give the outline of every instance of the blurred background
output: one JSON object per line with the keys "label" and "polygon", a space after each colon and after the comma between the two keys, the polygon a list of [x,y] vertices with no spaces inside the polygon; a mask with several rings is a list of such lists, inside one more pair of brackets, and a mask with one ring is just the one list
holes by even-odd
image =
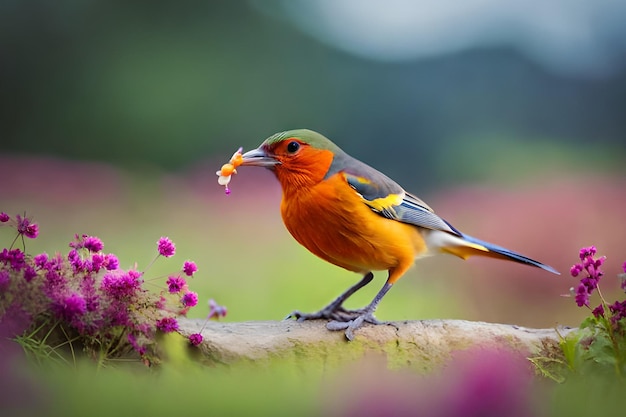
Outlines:
{"label": "blurred background", "polygon": [[[602,290],[610,303],[620,296],[617,276],[626,257],[626,174],[626,3],[607,0],[514,1],[470,0],[465,2],[321,0],[135,2],[90,0],[53,2],[1,0],[0,9],[0,210],[13,214],[25,212],[40,224],[40,238],[26,243],[29,253],[65,251],[75,232],[102,237],[106,251],[118,254],[122,266],[145,268],[154,257],[159,236],[169,236],[177,245],[177,257],[159,261],[147,272],[156,288],[187,259],[195,260],[200,270],[189,286],[205,301],[212,297],[229,308],[228,320],[277,320],[293,310],[317,311],[360,277],[323,262],[299,247],[284,229],[279,215],[280,188],[269,171],[243,167],[232,181],[230,197],[217,185],[215,172],[240,145],[249,150],[277,131],[306,127],[322,132],[352,155],[387,173],[462,231],[528,255],[561,270],[561,277],[507,262],[439,257],[421,260],[382,301],[377,317],[387,320],[457,318],[544,327],[578,324],[588,311],[577,308],[573,299],[560,297],[578,282],[568,274],[581,246],[594,245],[608,258]],[[383,273],[350,302],[349,308],[367,304],[385,281]],[[201,318],[208,312],[203,303],[189,314]],[[4,230],[0,242],[8,246],[14,237]]]}

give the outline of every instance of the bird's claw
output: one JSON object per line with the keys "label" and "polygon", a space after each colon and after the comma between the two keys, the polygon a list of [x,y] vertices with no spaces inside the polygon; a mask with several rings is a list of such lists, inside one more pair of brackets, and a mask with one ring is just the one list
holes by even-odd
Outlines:
{"label": "bird's claw", "polygon": [[364,309],[352,310],[347,310],[341,306],[332,308],[328,307],[314,313],[301,313],[300,311],[296,310],[286,316],[285,320],[294,319],[299,322],[302,322],[307,320],[326,319],[339,322],[349,322],[364,314],[365,310]]}
{"label": "bird's claw", "polygon": [[364,324],[362,323],[368,323],[376,325],[387,324],[393,324],[388,322],[382,322],[374,317],[373,313],[369,312],[361,312],[361,314],[351,320],[347,321],[332,320],[326,326],[328,330],[334,331],[341,330],[345,330],[345,335],[348,340],[351,341],[354,339],[354,332]]}

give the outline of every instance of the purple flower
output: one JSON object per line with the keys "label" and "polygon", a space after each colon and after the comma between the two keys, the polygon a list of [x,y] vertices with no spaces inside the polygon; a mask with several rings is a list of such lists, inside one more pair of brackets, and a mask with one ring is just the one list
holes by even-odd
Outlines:
{"label": "purple flower", "polygon": [[621,302],[617,301],[613,304],[609,305],[609,309],[613,314],[614,315],[610,318],[614,323],[624,318],[626,318],[626,300],[625,300]]}
{"label": "purple flower", "polygon": [[92,312],[97,310],[100,304],[99,301],[99,296],[96,290],[95,285],[95,278],[91,276],[86,276],[82,281],[80,285],[80,290],[84,297],[86,302],[86,308],[88,312]]}
{"label": "purple flower", "polygon": [[182,277],[178,276],[169,276],[166,282],[168,286],[168,291],[173,294],[178,293],[181,291],[186,284],[186,282]]}
{"label": "purple flower", "polygon": [[189,343],[190,341],[191,345],[196,346],[200,345],[202,343],[203,339],[202,335],[199,333],[194,333],[189,336]]}
{"label": "purple flower", "polygon": [[37,255],[33,258],[33,260],[35,265],[39,268],[44,268],[48,260],[48,257],[47,253],[42,253]]}
{"label": "purple flower", "polygon": [[10,276],[9,272],[5,270],[1,270],[0,273],[0,290],[3,291],[7,289],[10,283]]}
{"label": "purple flower", "polygon": [[134,297],[142,284],[141,273],[133,270],[127,272],[119,271],[110,272],[104,275],[101,286],[104,291],[115,298]]}
{"label": "purple flower", "polygon": [[10,220],[10,216],[8,214],[4,212],[0,212],[0,222],[5,223],[9,221]]}
{"label": "purple flower", "polygon": [[106,269],[110,271],[113,270],[117,270],[119,267],[119,261],[116,255],[110,253],[105,256],[105,261]]}
{"label": "purple flower", "polygon": [[197,271],[197,267],[195,263],[192,261],[185,261],[183,267],[183,271],[187,276],[191,276]]}
{"label": "purple flower", "polygon": [[570,270],[570,273],[572,277],[577,277],[579,274],[583,269],[583,265],[581,264],[576,264],[572,266]]}
{"label": "purple flower", "polygon": [[209,303],[209,313],[207,317],[208,319],[212,319],[213,318],[218,319],[221,317],[225,317],[227,314],[227,308],[223,306],[218,305],[213,299],[210,299],[208,303]]}
{"label": "purple flower", "polygon": [[100,252],[103,248],[103,244],[101,240],[97,237],[93,236],[83,236],[83,247],[93,253]]}
{"label": "purple flower", "polygon": [[604,307],[602,303],[595,308],[593,309],[592,314],[595,316],[593,317],[599,318],[603,316],[604,316]]}
{"label": "purple flower", "polygon": [[165,333],[176,331],[180,328],[176,319],[172,317],[165,317],[165,318],[158,320],[156,324],[157,329],[158,329]]}
{"label": "purple flower", "polygon": [[67,257],[75,272],[76,271],[81,271],[84,267],[82,258],[76,249],[71,249],[68,253]]}
{"label": "purple flower", "polygon": [[88,267],[88,271],[95,272],[97,273],[103,266],[104,265],[106,260],[105,255],[98,253],[94,253],[91,258],[91,264],[89,269]]}
{"label": "purple flower", "polygon": [[18,214],[16,217],[17,229],[18,233],[27,237],[33,239],[37,237],[39,233],[38,225],[35,223],[31,223],[30,219],[29,219]]}
{"label": "purple flower", "polygon": [[169,238],[165,237],[161,237],[157,243],[158,245],[158,250],[159,254],[165,257],[170,257],[174,255],[175,253],[175,246],[174,244]]}
{"label": "purple flower", "polygon": [[597,250],[595,246],[591,246],[589,247],[584,247],[580,249],[579,254],[580,260],[583,261],[588,257],[593,257],[597,252]]}
{"label": "purple flower", "polygon": [[56,314],[67,321],[71,321],[77,316],[83,315],[86,311],[86,302],[83,297],[76,293],[72,293],[72,294],[59,301],[53,308]]}
{"label": "purple flower", "polygon": [[193,307],[197,305],[198,301],[198,297],[197,293],[193,292],[186,292],[181,299],[182,304],[186,307]]}
{"label": "purple flower", "polygon": [[595,260],[594,256],[597,252],[596,247],[594,246],[581,248],[579,255],[581,263],[573,265],[570,272],[573,277],[579,276],[583,271],[585,272],[584,276],[580,279],[580,283],[574,292],[573,291],[577,305],[581,307],[585,306],[589,307],[589,297],[598,286],[600,280],[604,273],[601,268],[606,259],[605,255]]}
{"label": "purple flower", "polygon": [[30,265],[26,265],[23,272],[23,278],[24,278],[26,282],[29,282],[38,275],[34,267]]}
{"label": "purple flower", "polygon": [[575,291],[575,300],[578,306],[580,307],[589,305],[589,295],[590,295],[587,288],[583,283],[579,284]]}
{"label": "purple flower", "polygon": [[2,252],[0,252],[0,262],[2,262],[6,265],[10,265],[13,270],[19,271],[24,268],[26,264],[25,259],[25,254],[18,248],[10,250],[4,248]]}

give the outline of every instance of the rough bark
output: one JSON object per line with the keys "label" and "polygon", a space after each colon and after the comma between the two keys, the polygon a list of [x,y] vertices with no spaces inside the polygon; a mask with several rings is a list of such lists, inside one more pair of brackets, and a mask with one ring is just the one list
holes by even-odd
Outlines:
{"label": "rough bark", "polygon": [[326,366],[359,359],[367,354],[378,353],[385,357],[389,367],[411,366],[425,371],[444,363],[453,352],[477,346],[508,348],[530,357],[544,357],[553,358],[560,357],[559,340],[573,329],[533,329],[512,325],[456,320],[431,320],[395,322],[391,325],[366,325],[357,331],[355,340],[348,343],[342,331],[328,331],[325,326],[326,322],[320,320],[303,322],[289,321],[261,321],[230,323],[208,322],[198,319],[185,319],[180,321],[181,333],[186,336],[200,331],[204,339],[199,348],[200,360],[209,364],[229,364],[247,362],[261,364],[278,359],[298,365],[316,363]]}

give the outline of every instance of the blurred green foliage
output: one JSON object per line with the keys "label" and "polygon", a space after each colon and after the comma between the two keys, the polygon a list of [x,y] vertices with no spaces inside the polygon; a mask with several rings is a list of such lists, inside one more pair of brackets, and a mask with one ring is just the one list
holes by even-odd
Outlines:
{"label": "blurred green foliage", "polygon": [[[299,127],[313,128],[328,135],[355,156],[370,162],[411,187],[427,190],[441,183],[463,180],[486,162],[508,157],[527,167],[551,164],[549,158],[540,158],[545,150],[593,143],[593,147],[611,146],[614,162],[623,159],[626,71],[617,69],[604,77],[572,77],[550,72],[513,50],[502,48],[477,49],[420,60],[397,62],[379,62],[349,55],[305,36],[293,23],[260,11],[252,2],[239,1],[133,2],[91,0],[51,2],[41,1],[7,1],[0,3],[0,54],[3,58],[0,88],[0,133],[4,151],[52,154],[69,158],[106,161],[142,170],[149,166],[178,170],[216,153],[228,155],[239,145],[249,148],[276,131]],[[534,155],[520,152],[527,143]]]}

